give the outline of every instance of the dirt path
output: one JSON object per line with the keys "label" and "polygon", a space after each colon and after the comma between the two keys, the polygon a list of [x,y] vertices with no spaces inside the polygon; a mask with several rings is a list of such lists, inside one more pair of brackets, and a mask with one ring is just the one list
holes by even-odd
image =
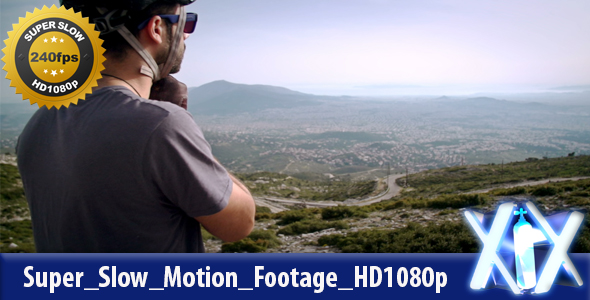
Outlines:
{"label": "dirt path", "polygon": [[550,182],[554,182],[573,181],[584,179],[589,179],[590,177],[573,177],[569,178],[553,178],[535,181],[527,181],[519,183],[511,184],[506,184],[498,185],[494,187],[473,191],[471,191],[464,194],[467,194],[486,193],[494,189],[503,188],[509,188],[523,186],[533,186],[545,184]]}
{"label": "dirt path", "polygon": [[278,172],[282,174],[287,171],[290,166],[295,162],[290,160],[290,162],[285,166],[283,170],[282,170]]}

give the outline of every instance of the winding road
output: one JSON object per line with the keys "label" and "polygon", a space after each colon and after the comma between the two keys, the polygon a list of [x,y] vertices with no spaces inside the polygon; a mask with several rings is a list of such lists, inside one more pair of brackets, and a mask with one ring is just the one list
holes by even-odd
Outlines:
{"label": "winding road", "polygon": [[387,181],[387,187],[388,187],[384,193],[364,199],[358,200],[350,199],[342,202],[330,201],[318,201],[286,199],[270,197],[255,197],[256,204],[262,206],[269,207],[273,213],[274,213],[289,209],[283,205],[304,205],[308,207],[331,207],[340,205],[353,206],[364,206],[390,199],[398,195],[401,191],[402,187],[398,186],[396,182],[397,179],[404,176],[403,174],[400,175],[390,175]]}
{"label": "winding road", "polygon": [[[402,187],[396,184],[396,179],[406,176],[402,174],[390,175],[387,181],[387,190],[382,194],[360,200],[350,199],[342,202],[330,201],[321,201],[301,200],[285,199],[269,197],[254,197],[257,205],[269,207],[273,213],[274,213],[290,209],[284,205],[304,205],[308,207],[331,207],[340,205],[351,206],[364,206],[390,199],[400,194]],[[521,186],[532,186],[544,184],[551,182],[574,181],[584,179],[590,179],[590,177],[574,177],[570,178],[553,178],[535,181],[529,181],[511,184],[506,184],[485,189],[467,192],[467,194],[482,193],[486,193],[494,189],[503,188],[509,188]]]}

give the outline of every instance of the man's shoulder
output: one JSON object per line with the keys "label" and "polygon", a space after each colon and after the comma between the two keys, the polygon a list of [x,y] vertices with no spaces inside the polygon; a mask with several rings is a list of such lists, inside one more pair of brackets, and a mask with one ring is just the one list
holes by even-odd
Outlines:
{"label": "man's shoulder", "polygon": [[[141,136],[142,132],[149,134],[155,130],[164,127],[174,131],[193,130],[198,127],[188,112],[179,106],[172,103],[141,98],[123,86],[109,86],[97,90],[76,105],[71,105],[67,108],[57,109],[39,109],[34,116],[30,119],[24,134],[30,131],[31,134],[36,135],[41,131],[60,132],[70,132],[84,128],[86,133],[95,130],[103,132],[115,132],[119,135],[130,136],[128,135]],[[58,129],[56,124],[61,124]]]}
{"label": "man's shoulder", "polygon": [[170,114],[181,113],[188,113],[184,109],[177,105],[169,102],[146,99],[138,96],[125,87],[119,86],[108,86],[110,87],[105,87],[98,90],[89,97],[89,101],[104,101],[109,103],[111,107],[125,113],[134,112],[137,114],[142,114],[149,113],[160,114],[165,116]]}
{"label": "man's shoulder", "polygon": [[191,114],[180,106],[169,102],[145,99],[138,96],[126,88],[121,86],[109,86],[96,91],[88,98],[88,103],[84,104],[80,109],[80,117],[84,118],[89,117],[96,121],[105,119],[109,122],[121,122],[127,124],[136,124],[136,126],[130,126],[129,129],[137,130],[142,125],[147,128],[160,123],[188,123],[187,126],[196,126]]}

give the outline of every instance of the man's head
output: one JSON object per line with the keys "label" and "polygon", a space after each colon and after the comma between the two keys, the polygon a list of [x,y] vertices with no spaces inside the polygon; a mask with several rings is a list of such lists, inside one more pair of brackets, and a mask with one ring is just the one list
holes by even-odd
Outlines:
{"label": "man's head", "polygon": [[[104,41],[103,45],[109,58],[123,62],[132,50],[139,53],[151,69],[153,78],[158,79],[165,76],[169,73],[174,73],[179,71],[185,48],[184,39],[188,36],[182,32],[185,26],[185,17],[179,17],[185,11],[180,7],[193,2],[196,0],[59,0],[64,6],[82,12],[83,16],[87,17],[96,24],[96,28],[101,31],[101,37]],[[187,28],[196,23],[196,15],[190,13]],[[184,27],[178,29],[179,25]]]}

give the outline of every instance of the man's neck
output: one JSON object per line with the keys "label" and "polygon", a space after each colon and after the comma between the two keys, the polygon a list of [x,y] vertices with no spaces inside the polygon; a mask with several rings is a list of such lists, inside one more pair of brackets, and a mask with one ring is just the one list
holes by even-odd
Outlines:
{"label": "man's neck", "polygon": [[140,73],[140,69],[144,63],[142,59],[135,53],[128,53],[124,60],[109,58],[109,54],[105,54],[106,60],[103,64],[105,68],[101,73],[103,74],[103,78],[97,81],[98,86],[92,90],[110,86],[123,86],[127,88],[132,92],[143,98],[149,99],[152,83],[153,83],[151,78]]}

